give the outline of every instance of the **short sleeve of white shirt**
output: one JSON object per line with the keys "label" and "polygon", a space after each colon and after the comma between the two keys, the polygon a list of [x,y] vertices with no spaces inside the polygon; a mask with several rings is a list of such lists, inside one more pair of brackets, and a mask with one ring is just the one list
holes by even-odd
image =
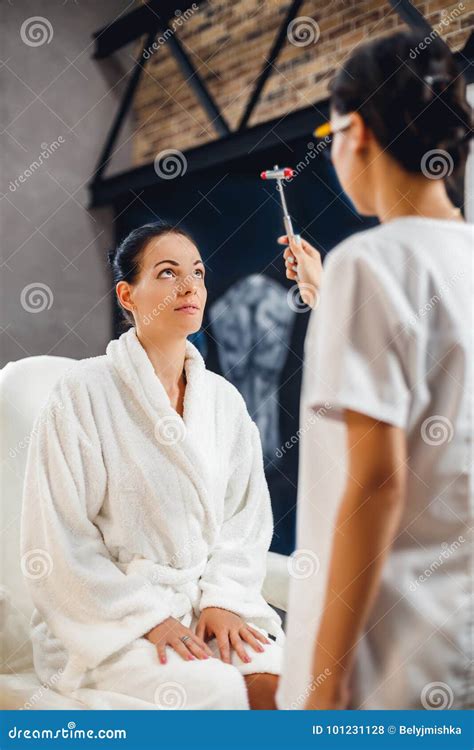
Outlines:
{"label": "short sleeve of white shirt", "polygon": [[305,362],[303,384],[303,398],[305,405],[317,409],[324,403],[328,417],[344,409],[349,409],[406,429],[411,396],[409,371],[413,332],[409,324],[409,308],[401,288],[388,265],[384,264],[380,247],[373,253],[367,231],[364,241],[351,237],[330,254],[325,264],[323,281],[319,305],[312,311],[305,342]]}

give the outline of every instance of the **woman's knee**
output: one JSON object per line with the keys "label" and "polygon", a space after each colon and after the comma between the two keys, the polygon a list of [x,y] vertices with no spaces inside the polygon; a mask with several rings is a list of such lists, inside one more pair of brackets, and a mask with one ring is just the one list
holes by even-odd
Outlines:
{"label": "woman's knee", "polygon": [[187,662],[175,660],[167,671],[160,667],[154,673],[159,679],[159,684],[155,693],[158,697],[158,703],[173,699],[174,694],[179,697],[180,708],[195,709],[249,709],[249,705],[245,680],[236,668],[223,662],[217,658]]}
{"label": "woman's knee", "polygon": [[279,675],[268,673],[252,673],[245,676],[245,681],[247,689],[250,708],[253,710],[274,710],[277,708],[275,698],[278,685]]}
{"label": "woman's knee", "polygon": [[206,665],[208,669],[203,669],[200,678],[202,681],[203,690],[207,691],[209,698],[215,704],[214,708],[224,709],[249,709],[249,705],[246,684],[244,678],[234,666],[224,663],[219,658],[214,658],[202,663]]}

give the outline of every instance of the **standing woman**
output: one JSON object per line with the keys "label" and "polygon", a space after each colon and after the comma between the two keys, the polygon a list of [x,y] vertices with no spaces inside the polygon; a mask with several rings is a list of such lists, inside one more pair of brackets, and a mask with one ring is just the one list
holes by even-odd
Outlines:
{"label": "standing woman", "polygon": [[276,700],[280,708],[335,709],[348,707],[370,709],[467,708],[473,701],[472,641],[473,615],[470,585],[473,502],[472,488],[473,230],[450,200],[437,168],[456,173],[464,167],[471,130],[463,78],[447,48],[437,39],[421,51],[413,34],[400,33],[357,48],[331,84],[332,159],[342,186],[362,215],[377,215],[381,225],[347,238],[331,253],[325,265],[322,287],[319,253],[307,243],[285,250],[287,278],[296,279],[291,260],[296,256],[299,283],[317,292],[306,339],[301,415],[302,435],[295,577],[291,586],[286,664]]}

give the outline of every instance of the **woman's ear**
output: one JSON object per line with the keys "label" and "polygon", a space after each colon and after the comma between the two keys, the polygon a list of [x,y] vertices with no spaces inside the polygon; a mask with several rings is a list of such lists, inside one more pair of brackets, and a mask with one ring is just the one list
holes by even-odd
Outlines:
{"label": "woman's ear", "polygon": [[128,282],[124,281],[119,281],[116,286],[116,293],[120,306],[131,313],[131,312],[135,307],[133,300],[132,291],[130,286]]}
{"label": "woman's ear", "polygon": [[373,137],[371,132],[362,117],[357,111],[350,114],[351,120],[351,126],[346,133],[349,140],[349,144],[354,153],[360,153],[368,147]]}

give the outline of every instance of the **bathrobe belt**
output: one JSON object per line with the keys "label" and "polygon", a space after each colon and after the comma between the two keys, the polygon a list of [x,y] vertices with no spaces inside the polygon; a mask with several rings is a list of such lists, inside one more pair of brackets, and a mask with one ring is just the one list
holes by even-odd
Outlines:
{"label": "bathrobe belt", "polygon": [[133,561],[129,564],[127,572],[130,572],[130,566],[135,570],[138,562],[140,572],[154,585],[165,587],[166,592],[165,597],[168,602],[172,616],[178,618],[187,618],[183,624],[190,625],[193,609],[196,613],[200,598],[200,591],[198,582],[207,564],[207,558],[196,565],[186,568],[175,568],[169,565],[164,565],[146,560]]}
{"label": "bathrobe belt", "polygon": [[203,572],[207,563],[207,559],[205,559],[193,567],[185,568],[173,568],[175,567],[150,562],[150,567],[147,576],[151,582],[163,585],[169,585],[174,587],[178,587],[188,583],[197,583]]}
{"label": "bathrobe belt", "polygon": [[142,558],[137,558],[127,563],[123,562],[116,562],[116,565],[127,575],[138,574],[144,577],[153,584],[167,586],[178,587],[188,583],[196,583],[204,571],[208,559],[204,559],[197,564],[193,566],[185,568],[177,568],[170,565],[165,565]]}
{"label": "bathrobe belt", "polygon": [[145,578],[153,585],[162,587],[162,597],[168,604],[172,616],[177,618],[186,617],[191,618],[193,610],[196,611],[200,600],[199,580],[207,564],[207,557],[196,565],[186,568],[176,568],[170,565],[164,565],[142,558],[137,558],[128,563],[116,563],[121,570],[127,575],[138,574]]}

